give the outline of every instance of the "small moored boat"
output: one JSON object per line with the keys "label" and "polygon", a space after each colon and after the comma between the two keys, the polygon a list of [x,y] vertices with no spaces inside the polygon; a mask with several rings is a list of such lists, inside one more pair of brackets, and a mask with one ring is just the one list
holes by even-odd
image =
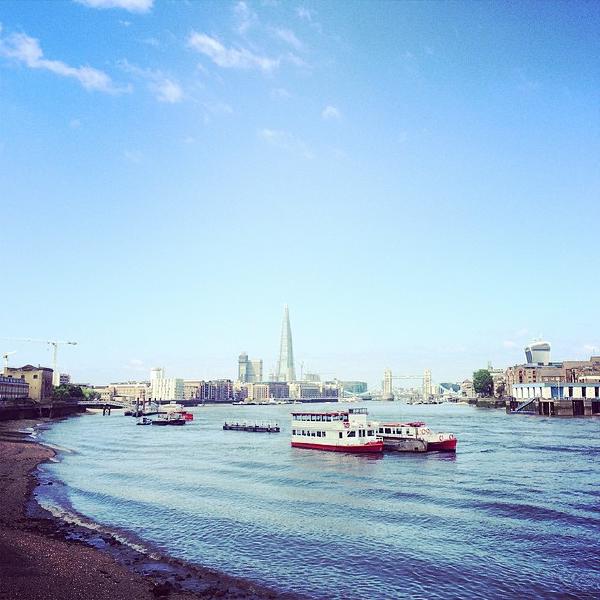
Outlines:
{"label": "small moored boat", "polygon": [[223,426],[223,430],[236,431],[254,432],[267,433],[280,433],[280,428],[277,423],[273,424],[269,423],[266,424],[262,423],[261,424],[255,423],[229,423],[225,422]]}
{"label": "small moored boat", "polygon": [[422,452],[433,451],[456,452],[457,438],[451,433],[434,432],[426,426],[425,422],[415,421],[417,422],[399,423],[381,422],[377,424],[377,434],[383,439],[384,449],[406,452]]}

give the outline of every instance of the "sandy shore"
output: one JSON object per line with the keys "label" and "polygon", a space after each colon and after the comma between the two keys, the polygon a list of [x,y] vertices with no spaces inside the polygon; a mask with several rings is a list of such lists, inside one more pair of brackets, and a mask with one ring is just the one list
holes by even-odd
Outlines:
{"label": "sandy shore", "polygon": [[259,600],[279,598],[296,598],[291,595],[283,595],[247,581],[164,557],[157,560],[122,544],[107,534],[99,534],[78,526],[64,523],[39,507],[32,499],[32,493],[37,483],[34,472],[38,464],[53,457],[54,451],[34,441],[20,430],[36,423],[29,420],[1,423],[0,433],[0,600],[64,600],[68,599],[111,600],[123,599],[132,600],[165,597],[173,599],[210,598],[228,598],[244,600]]}

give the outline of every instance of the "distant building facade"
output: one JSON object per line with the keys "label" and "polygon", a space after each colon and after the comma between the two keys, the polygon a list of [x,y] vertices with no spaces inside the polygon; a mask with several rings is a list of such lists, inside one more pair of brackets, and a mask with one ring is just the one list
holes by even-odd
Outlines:
{"label": "distant building facade", "polygon": [[344,391],[353,394],[362,394],[368,392],[368,386],[367,382],[359,381],[341,381],[340,385]]}
{"label": "distant building facade", "polygon": [[71,383],[71,376],[68,374],[64,373],[60,373],[60,380],[59,378],[60,385],[67,385]]}
{"label": "distant building facade", "polygon": [[27,399],[29,398],[29,384],[24,379],[5,376],[0,376],[0,401]]}
{"label": "distant building facade", "polygon": [[263,363],[262,359],[253,361],[249,359],[247,353],[240,353],[238,360],[238,381],[245,383],[257,383],[263,381]]}
{"label": "distant building facade", "polygon": [[53,380],[53,369],[45,367],[35,367],[32,365],[26,365],[22,367],[4,367],[4,377],[24,380],[29,386],[29,398],[37,402],[43,403],[51,400],[53,391],[52,378]]}
{"label": "distant building facade", "polygon": [[233,381],[226,379],[220,379],[222,380],[201,381],[199,388],[199,398],[202,402],[217,403],[222,403],[233,402],[234,398],[234,386]]}

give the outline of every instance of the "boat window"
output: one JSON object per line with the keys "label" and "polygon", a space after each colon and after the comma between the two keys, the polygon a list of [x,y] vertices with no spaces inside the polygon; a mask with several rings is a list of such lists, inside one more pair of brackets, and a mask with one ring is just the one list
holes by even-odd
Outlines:
{"label": "boat window", "polygon": [[339,438],[341,439],[343,436],[343,432],[339,432]]}
{"label": "boat window", "polygon": [[352,437],[352,438],[356,437],[356,432],[354,431],[348,431],[347,433],[347,437]]}
{"label": "boat window", "polygon": [[385,432],[386,434],[390,434],[391,432],[391,428],[385,428]]}
{"label": "boat window", "polygon": [[326,433],[324,430],[322,433],[322,437],[326,437]]}
{"label": "boat window", "polygon": [[371,437],[374,435],[374,430],[368,430],[367,433],[368,436]]}
{"label": "boat window", "polygon": [[315,420],[317,421],[321,421],[322,420],[322,416],[321,415],[317,415]]}
{"label": "boat window", "polygon": [[383,428],[379,428],[379,433],[383,433],[383,431],[384,433]]}
{"label": "boat window", "polygon": [[311,436],[314,437],[316,437],[316,433],[314,430],[312,433],[311,431]]}
{"label": "boat window", "polygon": [[321,433],[319,430],[317,433],[316,431],[316,436],[319,437],[321,437]]}
{"label": "boat window", "polygon": [[294,435],[296,435],[296,431],[294,428],[292,431],[293,436]]}
{"label": "boat window", "polygon": [[329,423],[332,419],[332,418],[329,414],[326,418],[326,419]]}

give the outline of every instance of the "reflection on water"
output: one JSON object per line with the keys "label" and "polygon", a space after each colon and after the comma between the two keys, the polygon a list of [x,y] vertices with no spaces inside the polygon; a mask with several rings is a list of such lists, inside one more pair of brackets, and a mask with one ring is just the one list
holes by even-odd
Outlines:
{"label": "reflection on water", "polygon": [[[597,460],[600,447],[600,421],[595,419],[543,419],[457,405],[407,406],[391,403],[368,403],[371,415],[384,420],[424,420],[435,430],[453,431],[459,439],[457,454],[415,454],[355,455],[290,448],[289,443],[291,406],[207,406],[194,409],[195,420],[182,428],[136,427],[134,419],[113,413],[112,417],[86,416],[61,422],[42,435],[46,441],[72,450],[59,463],[43,465],[45,475],[63,480],[67,486],[43,486],[44,501],[76,511],[181,558],[319,598],[591,598],[600,588],[599,560],[600,518],[598,511],[600,472]],[[281,434],[257,434],[221,430],[224,420],[231,418],[280,422]]]}

